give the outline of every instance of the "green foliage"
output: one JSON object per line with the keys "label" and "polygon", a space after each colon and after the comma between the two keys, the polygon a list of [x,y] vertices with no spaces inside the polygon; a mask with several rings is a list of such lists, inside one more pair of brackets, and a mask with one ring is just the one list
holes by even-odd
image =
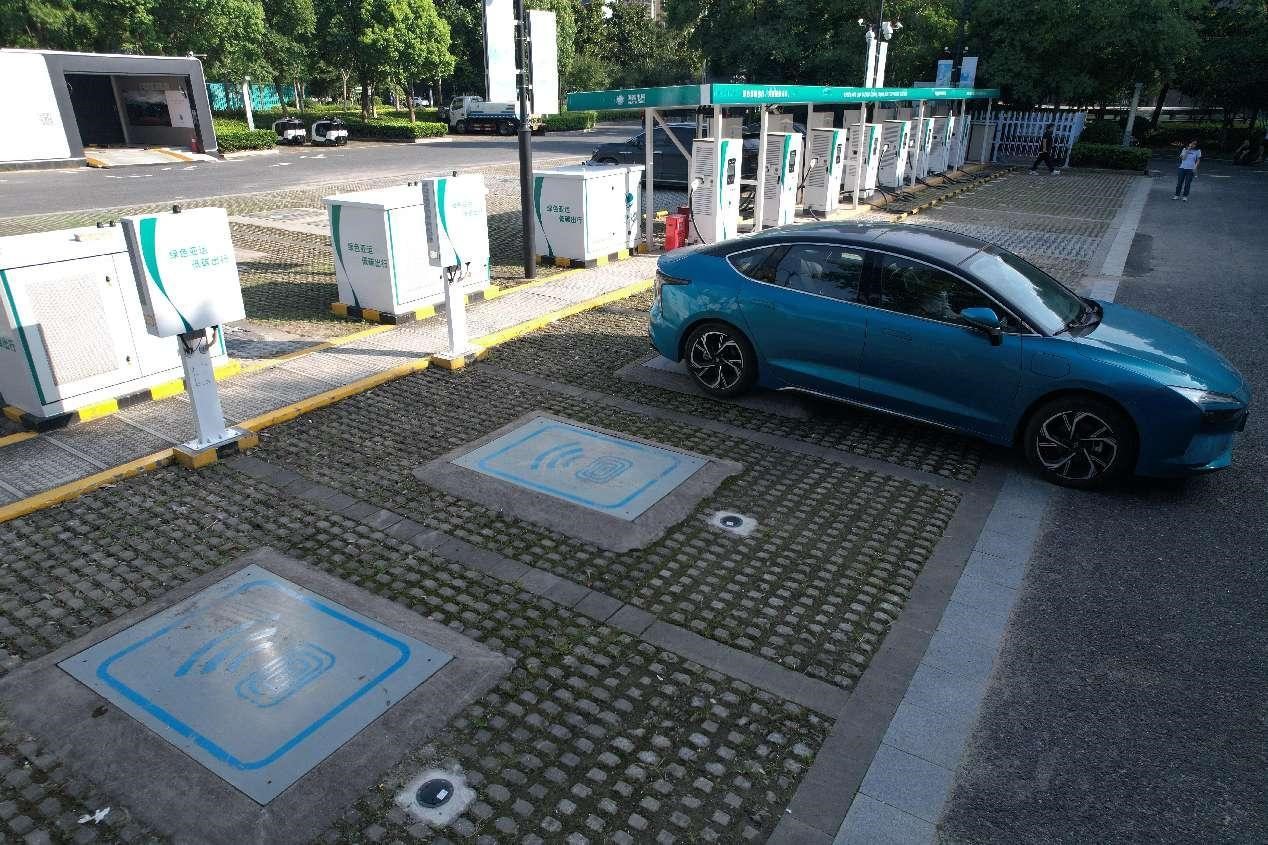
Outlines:
{"label": "green foliage", "polygon": [[1200,49],[1193,51],[1181,67],[1175,79],[1176,86],[1203,102],[1221,106],[1227,109],[1268,110],[1268,6],[1261,2],[1211,2],[1205,6],[1197,20],[1197,29],[1201,43]]}
{"label": "green foliage", "polygon": [[1072,166],[1132,170],[1143,172],[1147,168],[1151,154],[1149,149],[1137,147],[1122,147],[1114,144],[1085,143],[1081,141],[1072,148],[1070,162]]}
{"label": "green foliage", "polygon": [[484,0],[437,0],[437,12],[449,24],[451,43],[450,48],[455,58],[455,65],[451,79],[446,85],[446,90],[453,95],[474,94],[483,95],[485,90],[484,81],[484,50],[482,9]]}
{"label": "green foliage", "polygon": [[[406,110],[385,110],[381,116],[374,118],[363,118],[359,111],[343,108],[315,107],[292,115],[302,120],[308,129],[318,119],[337,116],[343,119],[347,125],[350,138],[358,140],[406,140],[444,136],[447,132],[446,125],[437,121],[436,110],[417,110],[416,115],[430,119],[410,122]],[[215,119],[216,131],[219,138],[222,125],[234,130],[247,131],[243,111],[230,111],[219,114]],[[256,126],[268,126],[283,114],[280,109],[254,111]],[[269,138],[274,137],[271,129],[257,129],[256,132],[267,131]]]}
{"label": "green foliage", "polygon": [[316,14],[313,0],[263,0],[265,27],[263,37],[263,53],[270,72],[269,77],[277,83],[285,81],[300,81],[308,75],[312,64],[311,46],[316,27]]}
{"label": "green foliage", "polygon": [[371,109],[370,87],[376,84],[396,84],[419,77],[434,77],[453,71],[453,58],[449,53],[449,26],[438,15],[432,0],[318,0],[318,42],[323,54],[339,66],[350,68],[362,91],[362,113],[368,115]]}
{"label": "green foliage", "polygon": [[274,146],[276,138],[275,133],[269,128],[250,130],[243,121],[216,118],[213,123],[220,153],[224,153],[248,150],[270,149]]}
{"label": "green foliage", "polygon": [[596,125],[598,112],[593,111],[576,111],[549,115],[544,118],[545,131],[560,131],[592,129]]}
{"label": "green foliage", "polygon": [[1080,142],[1095,144],[1117,144],[1121,142],[1124,126],[1121,122],[1114,120],[1102,120],[1088,123],[1079,137]]}
{"label": "green foliage", "polygon": [[603,55],[610,72],[612,87],[622,88],[674,84],[698,79],[701,57],[686,44],[686,39],[678,32],[651,18],[648,4],[639,0],[617,0],[608,7],[612,14],[604,24]]}
{"label": "green foliage", "polygon": [[1208,152],[1219,150],[1231,151],[1240,145],[1250,134],[1250,127],[1242,126],[1225,127],[1221,124],[1212,122],[1197,123],[1181,122],[1166,122],[1148,134],[1146,141],[1150,147],[1167,147],[1184,145],[1193,140],[1198,140],[1200,146]]}
{"label": "green foliage", "polygon": [[1179,61],[1198,45],[1190,20],[1202,0],[979,0],[973,7],[970,46],[981,55],[984,79],[999,85],[1011,102],[1085,105],[1121,101],[1137,80],[1150,86],[1170,77]]}

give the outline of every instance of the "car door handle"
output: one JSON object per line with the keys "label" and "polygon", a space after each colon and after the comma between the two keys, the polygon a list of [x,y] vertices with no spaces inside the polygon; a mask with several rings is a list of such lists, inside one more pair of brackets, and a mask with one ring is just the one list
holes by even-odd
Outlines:
{"label": "car door handle", "polygon": [[882,330],[882,334],[888,337],[896,339],[905,342],[909,342],[912,340],[912,336],[905,332],[887,328]]}

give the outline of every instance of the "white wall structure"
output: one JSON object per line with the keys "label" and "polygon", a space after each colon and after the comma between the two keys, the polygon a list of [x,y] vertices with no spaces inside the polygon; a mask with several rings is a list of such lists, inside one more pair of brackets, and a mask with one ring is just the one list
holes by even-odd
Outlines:
{"label": "white wall structure", "polygon": [[70,158],[72,154],[54,90],[44,57],[37,53],[0,51],[0,114],[5,115],[5,129],[0,134],[0,162],[40,161]]}

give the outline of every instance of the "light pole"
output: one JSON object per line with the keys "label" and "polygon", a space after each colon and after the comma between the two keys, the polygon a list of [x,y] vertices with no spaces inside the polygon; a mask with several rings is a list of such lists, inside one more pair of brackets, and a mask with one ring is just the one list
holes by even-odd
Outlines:
{"label": "light pole", "polygon": [[[858,21],[859,26],[866,29],[865,36],[867,44],[865,78],[864,87],[883,87],[885,73],[888,44],[896,32],[902,29],[902,22],[880,20],[875,24],[869,24],[861,17]],[[881,14],[883,17],[883,3],[881,4]]]}
{"label": "light pole", "polygon": [[525,279],[533,279],[536,275],[536,253],[534,241],[531,182],[532,176],[531,128],[529,118],[530,57],[526,15],[523,0],[514,0],[514,12],[516,20],[517,44],[516,54],[517,58],[518,102],[520,116],[518,131],[518,141],[521,205],[521,221],[523,237],[523,270]]}

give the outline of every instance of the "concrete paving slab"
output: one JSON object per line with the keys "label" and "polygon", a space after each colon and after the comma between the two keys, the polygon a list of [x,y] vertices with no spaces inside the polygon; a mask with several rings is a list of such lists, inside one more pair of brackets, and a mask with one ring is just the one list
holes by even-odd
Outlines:
{"label": "concrete paving slab", "polygon": [[952,781],[952,771],[890,745],[882,743],[860,788],[860,794],[870,797],[931,824],[936,823]]}
{"label": "concrete paving slab", "polygon": [[934,825],[926,820],[910,814],[883,802],[862,794],[855,800],[838,835],[833,841],[833,845],[926,845],[937,840]]}

